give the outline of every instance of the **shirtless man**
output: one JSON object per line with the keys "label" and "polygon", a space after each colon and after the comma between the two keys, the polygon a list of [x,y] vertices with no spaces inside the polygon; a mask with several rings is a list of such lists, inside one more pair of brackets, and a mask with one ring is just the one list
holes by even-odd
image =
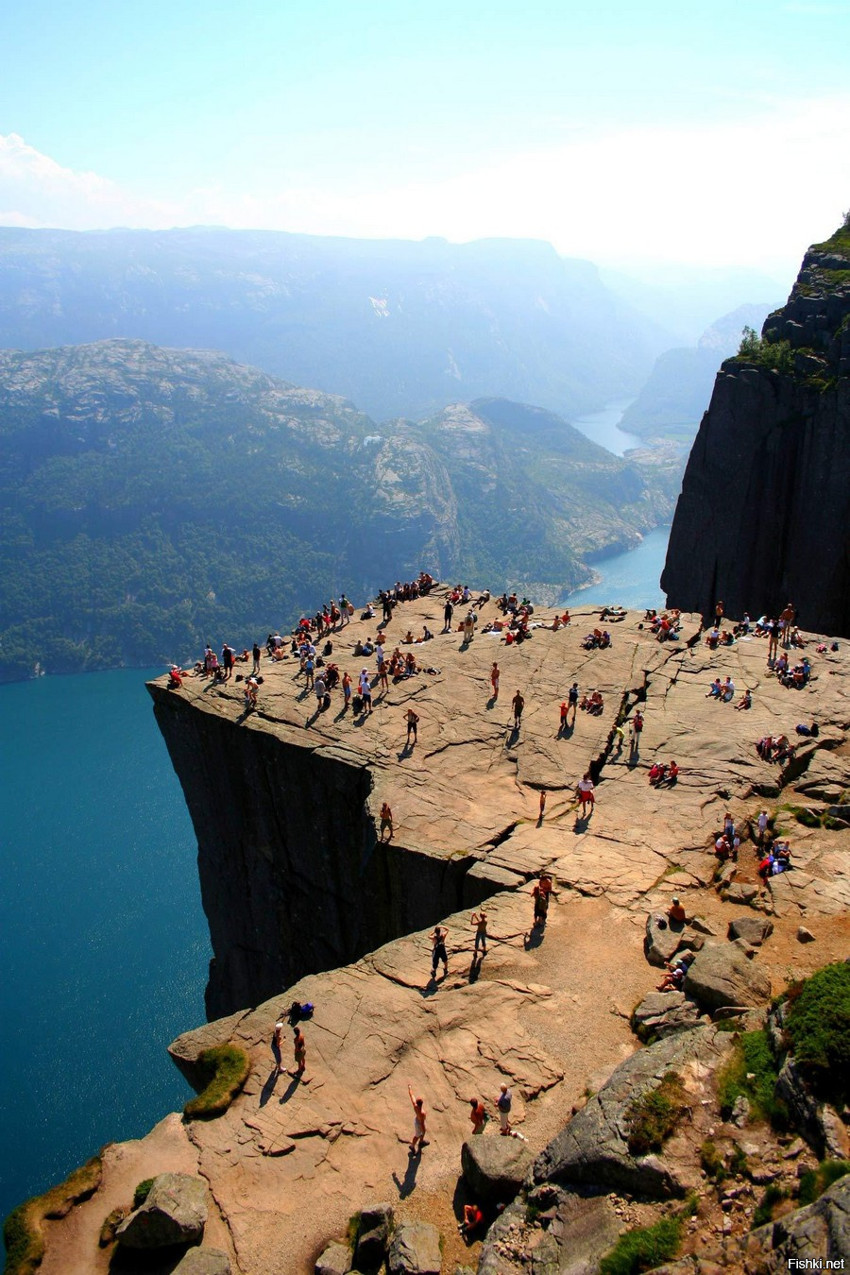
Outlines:
{"label": "shirtless man", "polygon": [[295,1070],[288,1073],[298,1080],[304,1080],[304,1073],[306,1065],[306,1041],[300,1026],[296,1026],[294,1030],[293,1046],[294,1050],[294,1058],[296,1065]]}
{"label": "shirtless man", "polygon": [[512,708],[514,715],[514,729],[518,731],[520,727],[521,719],[524,707],[524,698],[518,689],[512,701]]}
{"label": "shirtless man", "polygon": [[500,671],[497,662],[494,662],[491,669],[490,678],[492,689],[492,697],[494,702],[498,700],[500,675]]}
{"label": "shirtless man", "polygon": [[393,818],[391,809],[388,803],[383,802],[380,813],[380,835],[379,840],[383,843],[385,830],[389,832],[388,841],[392,839],[394,830],[393,825]]}
{"label": "shirtless man", "polygon": [[471,923],[475,930],[474,955],[477,956],[480,945],[483,956],[487,954],[487,915],[483,908],[480,912],[471,914]]}
{"label": "shirtless man", "polygon": [[412,736],[414,745],[417,740],[417,728],[419,720],[419,716],[412,708],[408,708],[406,712],[407,732],[407,743],[409,744]]}
{"label": "shirtless man", "polygon": [[486,1111],[482,1102],[477,1098],[471,1098],[470,1103],[471,1109],[469,1117],[472,1124],[472,1134],[482,1134],[486,1120]]}

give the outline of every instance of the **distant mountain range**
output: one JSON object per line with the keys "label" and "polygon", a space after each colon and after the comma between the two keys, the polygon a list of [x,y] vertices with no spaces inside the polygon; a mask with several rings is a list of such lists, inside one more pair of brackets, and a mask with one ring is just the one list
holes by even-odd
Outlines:
{"label": "distant mountain range", "polygon": [[379,586],[424,567],[443,577],[483,579],[498,587],[535,584],[554,598],[588,579],[590,559],[637,543],[642,533],[670,518],[679,481],[667,468],[615,458],[552,413],[493,398],[447,408],[419,424],[402,420],[379,426],[343,399],[295,387],[213,352],[163,349],[138,340],[116,340],[29,353],[0,351],[0,679],[27,677],[37,660],[50,671],[150,664],[195,656],[206,639],[242,646],[345,589],[359,602]]}
{"label": "distant mountain range", "polygon": [[758,330],[773,307],[767,304],[756,305],[748,304],[739,307],[715,322],[703,334],[695,347],[669,349],[659,356],[647,381],[636,398],[625,411],[621,424],[622,429],[650,440],[673,439],[689,446],[696,435],[700,421],[709,404],[716,374],[721,361],[737,352],[745,325]]}
{"label": "distant mountain range", "polygon": [[489,394],[535,404],[570,416],[637,393],[658,353],[672,344],[671,335],[604,286],[591,263],[560,258],[551,246],[540,241],[486,240],[457,246],[436,238],[420,242],[355,240],[270,232],[201,228],[161,231],[118,230],[94,232],[0,228],[0,347],[33,350],[124,336],[174,348],[211,348],[294,383],[349,397],[376,419],[425,416],[449,404]]}

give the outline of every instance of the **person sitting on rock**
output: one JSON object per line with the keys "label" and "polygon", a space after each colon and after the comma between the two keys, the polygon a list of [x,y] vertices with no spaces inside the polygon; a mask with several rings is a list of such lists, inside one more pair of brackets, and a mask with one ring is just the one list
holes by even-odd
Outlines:
{"label": "person sitting on rock", "polygon": [[747,688],[735,707],[735,711],[749,710],[752,705],[752,692]]}
{"label": "person sitting on rock", "polygon": [[711,684],[708,692],[705,697],[707,698],[712,697],[720,699],[722,692],[722,687],[720,678],[718,676]]}
{"label": "person sitting on rock", "polygon": [[681,990],[685,979],[686,971],[681,965],[672,965],[667,968],[661,982],[657,987],[658,992],[677,991]]}
{"label": "person sitting on rock", "polygon": [[734,698],[735,690],[735,684],[729,675],[722,684],[720,697],[722,702],[729,703]]}
{"label": "person sitting on rock", "polygon": [[671,924],[680,926],[686,924],[687,921],[685,908],[681,904],[678,896],[672,896],[671,905],[667,911],[667,916]]}
{"label": "person sitting on rock", "polygon": [[480,1226],[484,1221],[484,1215],[480,1207],[475,1203],[468,1203],[463,1206],[463,1221],[458,1224],[458,1230],[463,1235],[468,1236]]}
{"label": "person sitting on rock", "polygon": [[182,688],[182,682],[183,674],[179,666],[172,665],[169,671],[169,680],[167,685],[167,689],[178,690]]}
{"label": "person sitting on rock", "polygon": [[648,773],[648,782],[652,785],[656,785],[662,782],[666,775],[666,766],[656,761],[651,767]]}
{"label": "person sitting on rock", "polygon": [[667,768],[666,778],[659,781],[659,785],[664,784],[671,787],[676,784],[679,776],[680,770],[675,760],[671,760]]}

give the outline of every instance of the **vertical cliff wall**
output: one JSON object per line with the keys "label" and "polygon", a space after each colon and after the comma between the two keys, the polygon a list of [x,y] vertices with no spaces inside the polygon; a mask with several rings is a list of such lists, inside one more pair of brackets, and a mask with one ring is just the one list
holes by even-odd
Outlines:
{"label": "vertical cliff wall", "polygon": [[850,636],[850,226],[844,226],[827,242],[809,248],[787,305],[767,318],[761,335],[744,342],[741,354],[722,365],[688,463],[674,519],[662,583],[669,605],[712,615],[716,600],[723,599],[728,615],[778,613],[790,599],[796,606],[800,622],[809,630]]}
{"label": "vertical cliff wall", "polygon": [[433,857],[395,843],[377,844],[371,802],[371,771],[346,749],[291,743],[268,730],[196,707],[157,684],[149,684],[155,713],[184,793],[197,836],[200,884],[214,954],[206,996],[207,1017],[220,1017],[271,998],[305,974],[342,966],[399,935],[420,929],[462,906],[463,881],[474,859]]}

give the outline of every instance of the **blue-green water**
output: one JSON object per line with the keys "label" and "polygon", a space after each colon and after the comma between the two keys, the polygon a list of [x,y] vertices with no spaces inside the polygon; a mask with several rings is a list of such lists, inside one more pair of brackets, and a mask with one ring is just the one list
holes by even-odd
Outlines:
{"label": "blue-green water", "polygon": [[48,678],[0,687],[0,762],[3,779],[0,849],[4,886],[0,900],[0,1021],[4,1030],[0,1063],[0,1116],[5,1152],[0,1161],[0,1217],[29,1195],[53,1184],[109,1140],[143,1135],[163,1114],[182,1106],[190,1092],[164,1048],[175,1035],[204,1021],[203,992],[210,947],[200,902],[194,836],[177,780],[155,722],[142,671],[118,671],[93,675]]}
{"label": "blue-green water", "polygon": [[629,608],[663,608],[665,598],[658,584],[665,560],[670,531],[670,526],[654,530],[646,535],[640,545],[635,549],[595,563],[595,568],[602,578],[599,582],[571,593],[566,599],[567,605],[575,607],[587,605],[619,605]]}
{"label": "blue-green water", "polygon": [[[0,1161],[0,1217],[28,1196],[59,1180],[107,1141],[140,1136],[167,1112],[181,1107],[190,1092],[165,1051],[173,1036],[204,1021],[203,992],[210,952],[197,878],[195,841],[182,794],[155,722],[142,671],[45,678],[0,688],[0,763],[3,777],[0,852],[4,883],[0,905],[0,1020],[3,1026],[0,1110],[6,1153]],[[603,582],[571,595],[569,604],[661,605],[658,580],[666,551],[668,528],[649,534],[638,549],[597,564]]]}

